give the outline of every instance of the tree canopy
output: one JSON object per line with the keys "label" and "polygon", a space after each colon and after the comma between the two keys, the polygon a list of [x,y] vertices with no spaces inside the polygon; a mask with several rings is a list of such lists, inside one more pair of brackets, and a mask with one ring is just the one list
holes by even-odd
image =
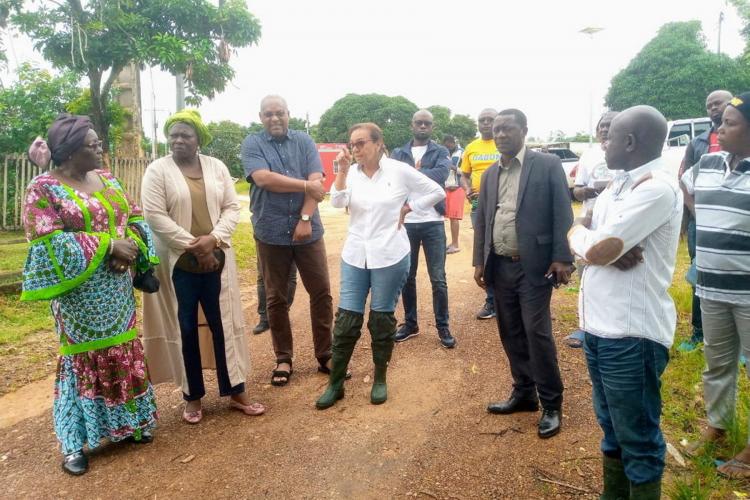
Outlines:
{"label": "tree canopy", "polygon": [[[354,124],[364,122],[373,122],[379,125],[383,131],[386,147],[390,150],[403,145],[412,138],[411,121],[413,114],[419,109],[416,104],[401,96],[394,97],[376,94],[359,95],[349,94],[334,103],[321,117],[320,122],[312,128],[316,140],[320,142],[335,142],[344,143],[348,142],[347,130]],[[464,146],[476,136],[476,125],[473,119],[465,115],[451,115],[451,110],[445,106],[434,105],[427,108],[433,115],[434,126],[433,139],[440,143],[444,134],[454,135]]]}
{"label": "tree canopy", "polygon": [[317,140],[321,142],[342,143],[347,143],[349,139],[347,132],[352,125],[363,122],[375,122],[383,131],[385,144],[389,150],[402,145],[412,137],[410,126],[412,116],[419,109],[416,105],[407,99],[401,96],[392,97],[378,94],[369,94],[363,95],[349,94],[338,100],[322,115],[317,127]]}
{"label": "tree canopy", "polygon": [[668,23],[661,27],[658,33],[636,56],[628,65],[612,79],[610,87],[604,102],[610,109],[621,110],[634,105],[644,104],[656,107],[669,119],[705,116],[705,98],[712,90],[725,89],[735,93],[750,88],[750,73],[747,66],[742,61],[708,51],[701,30],[700,21]]}
{"label": "tree canopy", "polygon": [[212,98],[217,92],[221,92],[235,73],[228,63],[233,47],[243,47],[257,42],[260,36],[260,24],[248,10],[243,0],[220,0],[217,7],[209,0],[62,0],[53,2],[38,0],[11,0],[13,7],[12,23],[35,42],[35,46],[55,67],[69,69],[89,78],[92,120],[106,147],[108,142],[107,97],[119,72],[130,63],[154,65],[171,72],[184,74],[188,93],[187,101],[195,106],[204,97]]}
{"label": "tree canopy", "polygon": [[78,84],[78,77],[70,71],[56,77],[48,71],[35,68],[26,62],[17,69],[17,82],[0,90],[0,114],[3,118],[0,122],[0,153],[18,153],[26,151],[36,136],[44,137],[49,126],[58,114],[67,110],[70,103],[83,97]]}

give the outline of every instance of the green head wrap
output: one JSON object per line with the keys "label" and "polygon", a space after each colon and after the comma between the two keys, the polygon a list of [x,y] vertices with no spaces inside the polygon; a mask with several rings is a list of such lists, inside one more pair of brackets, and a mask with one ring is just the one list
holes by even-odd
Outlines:
{"label": "green head wrap", "polygon": [[197,134],[200,146],[207,146],[213,139],[207,128],[204,124],[198,111],[194,109],[187,108],[174,114],[167,119],[164,125],[164,132],[166,137],[169,137],[169,131],[172,126],[177,123],[183,123],[192,127]]}

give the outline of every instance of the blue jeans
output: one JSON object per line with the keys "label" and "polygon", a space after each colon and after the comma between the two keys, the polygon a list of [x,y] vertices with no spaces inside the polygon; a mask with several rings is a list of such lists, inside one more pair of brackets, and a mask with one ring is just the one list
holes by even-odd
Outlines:
{"label": "blue jeans", "polygon": [[404,223],[411,246],[411,259],[409,273],[402,294],[402,298],[405,315],[405,322],[409,327],[416,328],[418,324],[417,310],[416,276],[418,267],[420,246],[424,248],[428,274],[431,282],[433,309],[437,329],[447,329],[449,325],[448,296],[448,291],[445,271],[446,249],[446,240],[444,222],[424,222],[422,223]]}
{"label": "blue jeans", "polygon": [[[494,310],[494,291],[492,287],[486,287],[486,305],[492,310]],[[475,208],[471,210],[470,216],[472,224],[472,228],[475,228],[477,223],[478,213]]]}
{"label": "blue jeans", "polygon": [[668,350],[663,345],[647,339],[632,337],[608,339],[585,333],[584,348],[593,389],[593,403],[596,417],[604,433],[600,448],[605,455],[622,459],[627,477],[633,484],[642,484],[660,480],[663,473],[666,446],[660,428],[661,402],[660,388],[661,382],[660,378],[669,360]]}
{"label": "blue jeans", "polygon": [[188,272],[175,268],[172,276],[178,308],[178,319],[181,336],[183,361],[189,390],[189,394],[183,394],[183,398],[187,401],[199,400],[205,395],[198,332],[198,304],[202,308],[212,336],[218,383],[221,397],[244,393],[244,383],[232,386],[229,378],[225,350],[225,341],[219,299],[221,288],[221,272],[214,272],[198,274]]}
{"label": "blue jeans", "polygon": [[381,312],[394,312],[399,295],[404,284],[409,270],[409,256],[407,255],[401,261],[388,267],[373,269],[364,269],[353,266],[341,260],[340,295],[339,308],[357,313],[364,314],[368,291],[371,295],[370,310]]}

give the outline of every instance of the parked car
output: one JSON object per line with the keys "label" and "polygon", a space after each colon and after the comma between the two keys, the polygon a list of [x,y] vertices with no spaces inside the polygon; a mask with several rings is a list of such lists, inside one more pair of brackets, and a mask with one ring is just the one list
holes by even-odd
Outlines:
{"label": "parked car", "polygon": [[668,133],[662,154],[662,157],[666,164],[668,170],[676,176],[678,172],[685,154],[685,150],[687,146],[693,138],[710,129],[711,125],[711,121],[709,117],[699,117],[701,118],[683,119],[668,122]]}
{"label": "parked car", "polygon": [[557,155],[561,160],[570,192],[572,198],[572,191],[574,186],[577,168],[580,157],[568,148],[549,147],[551,148],[546,148],[546,152]]}

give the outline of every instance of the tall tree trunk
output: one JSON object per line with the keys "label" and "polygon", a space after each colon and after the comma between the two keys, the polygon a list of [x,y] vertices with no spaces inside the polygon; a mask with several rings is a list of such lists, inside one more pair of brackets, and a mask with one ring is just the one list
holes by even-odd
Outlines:
{"label": "tall tree trunk", "polygon": [[105,168],[109,168],[110,164],[109,143],[109,124],[105,121],[107,101],[102,95],[101,86],[102,72],[90,68],[88,74],[90,84],[91,106],[91,117],[95,131],[102,142],[103,154],[103,159]]}

